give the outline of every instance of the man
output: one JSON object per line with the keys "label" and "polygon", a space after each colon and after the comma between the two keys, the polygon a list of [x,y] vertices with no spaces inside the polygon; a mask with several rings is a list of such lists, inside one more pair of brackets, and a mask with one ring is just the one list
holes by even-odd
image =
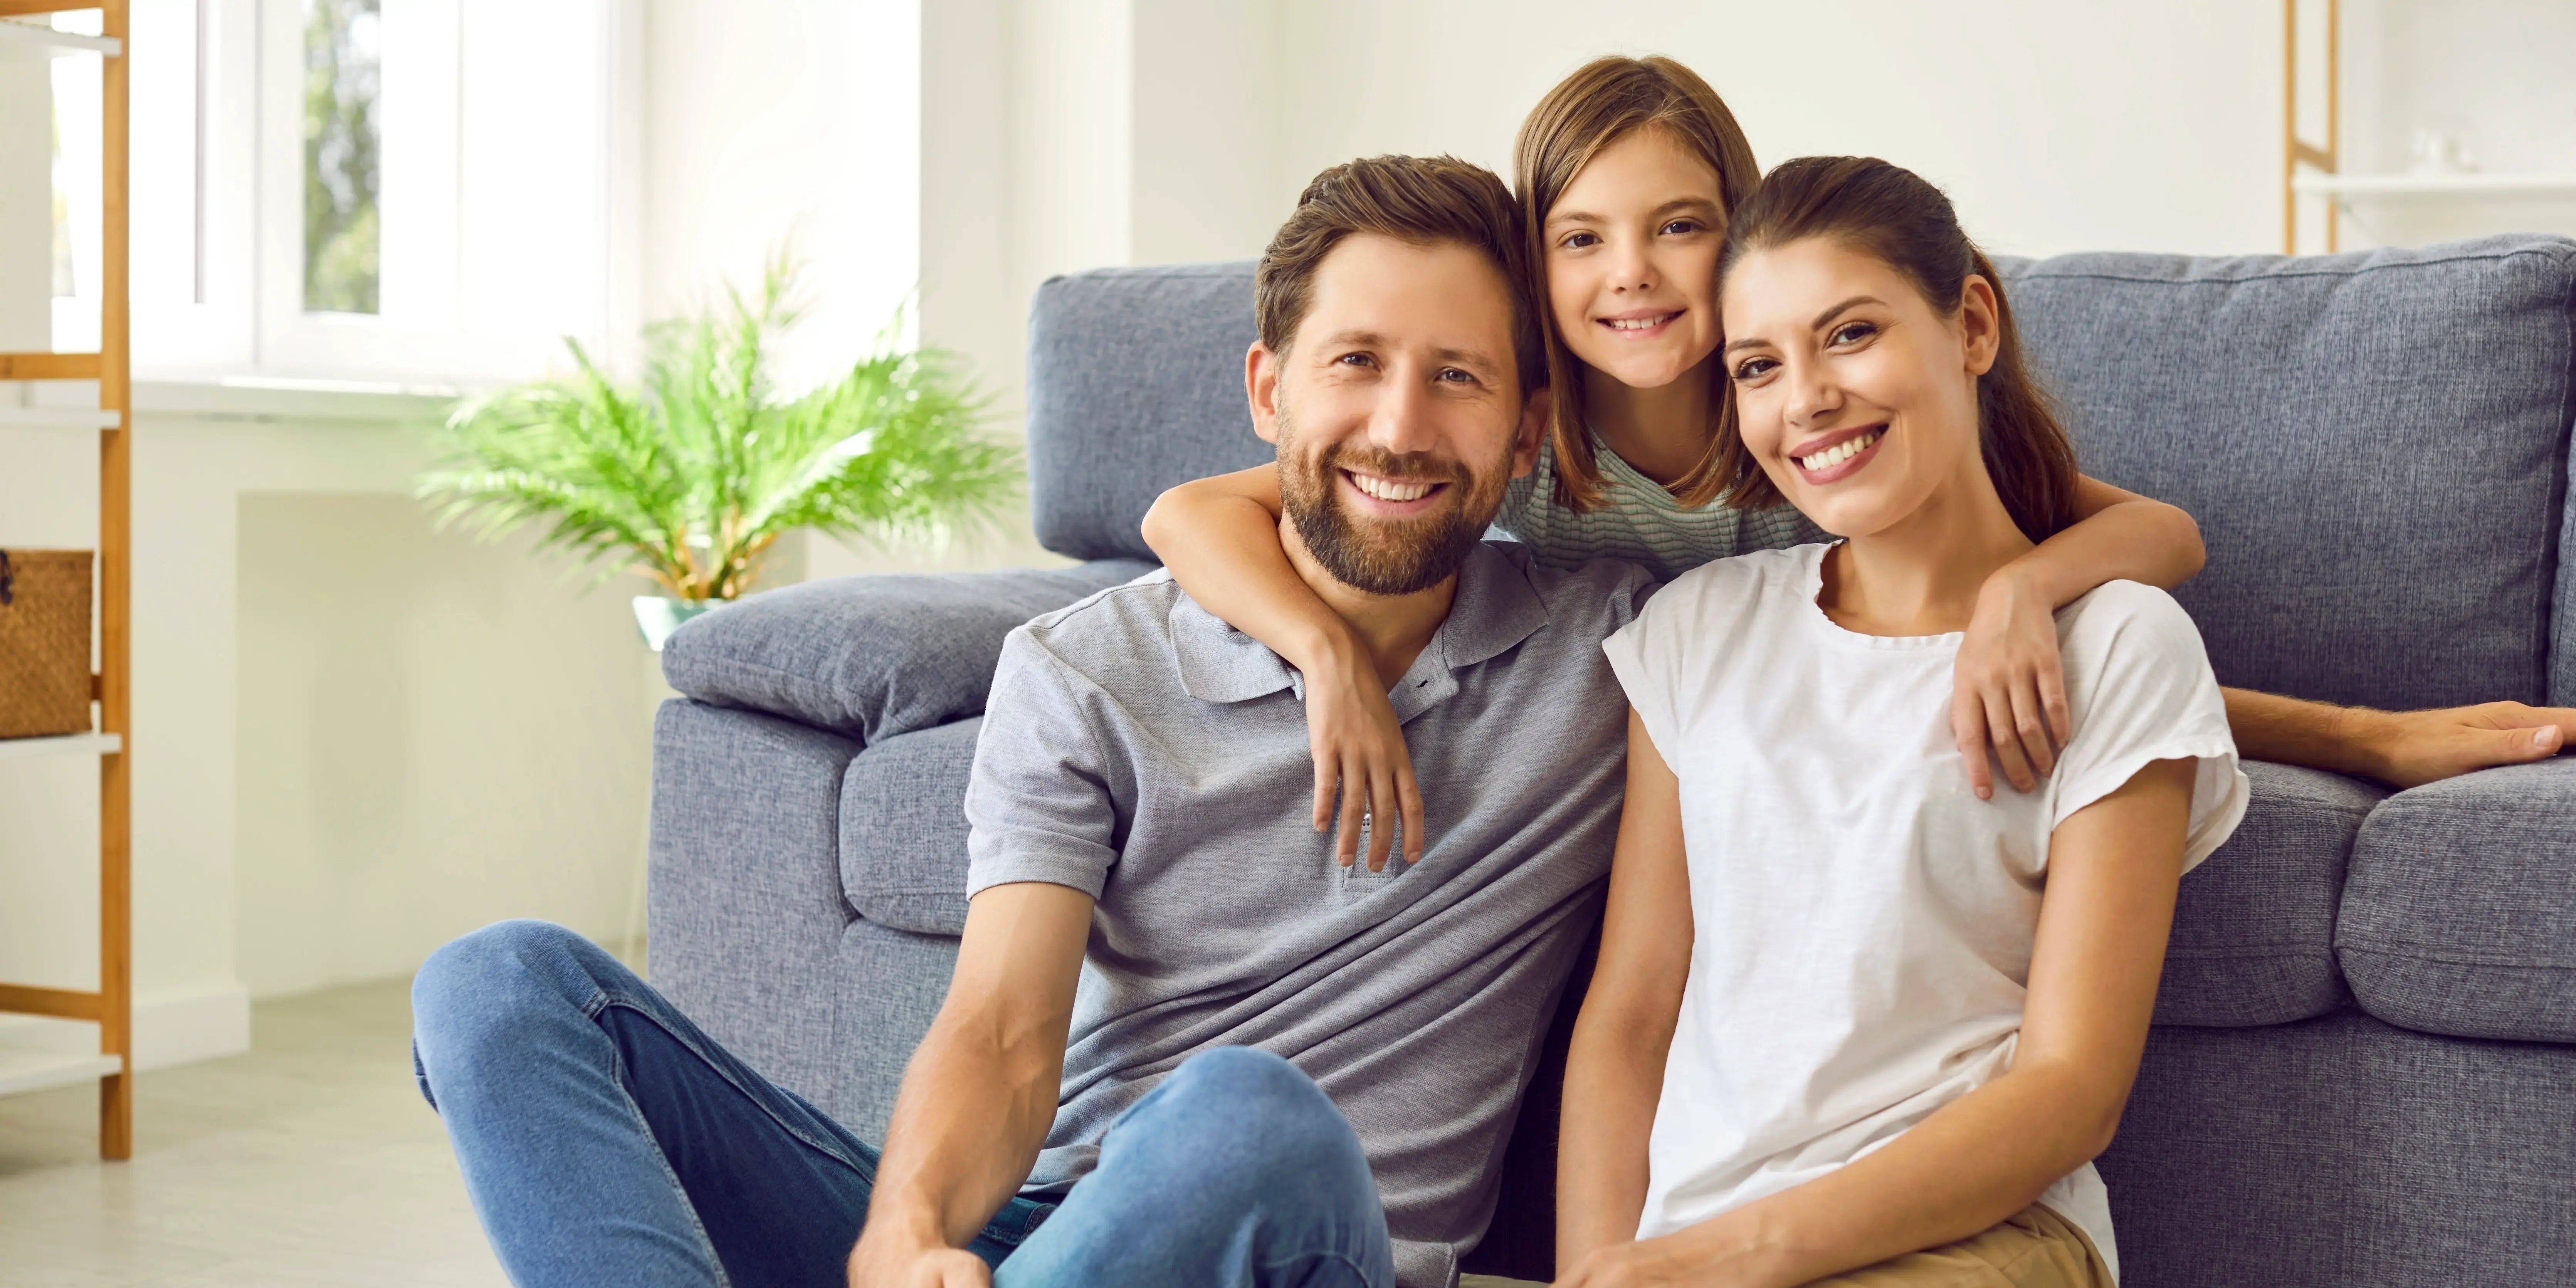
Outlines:
{"label": "man", "polygon": [[[1379,157],[1320,175],[1262,260],[1246,382],[1258,431],[1277,446],[1286,512],[1280,539],[1300,577],[1368,640],[1405,730],[1421,789],[1442,818],[1416,864],[1345,868],[1310,822],[1311,763],[1299,679],[1276,655],[1207,614],[1161,574],[1095,596],[1014,632],[999,667],[969,792],[973,896],[950,994],[910,1067],[882,1154],[725,1052],[614,959],[559,927],[504,922],[441,949],[415,983],[416,1061],[501,1260],[525,1284],[1441,1284],[1486,1222],[1505,1132],[1570,963],[1594,920],[1619,810],[1626,703],[1598,649],[1648,591],[1644,574],[1615,564],[1555,573],[1476,539],[1538,449],[1541,365],[1513,205],[1493,175],[1456,161]],[[2296,759],[2429,777],[2556,750],[2558,732],[2476,731],[2480,710],[2384,717],[2270,700],[2268,736]]]}
{"label": "man", "polygon": [[1206,613],[1161,574],[1101,594],[1015,631],[1001,661],[969,790],[972,900],[949,997],[909,1068],[881,1157],[797,1098],[758,1079],[605,955],[556,927],[508,922],[443,948],[415,986],[423,1086],[446,1120],[487,1230],[519,1283],[808,1283],[931,1285],[1007,1283],[1445,1285],[1488,1218],[1506,1131],[1566,973],[1595,919],[1619,810],[1625,706],[1598,643],[1630,618],[1649,582],[1624,564],[1555,573],[1478,538],[1538,450],[1543,372],[1512,198],[1491,173],[1450,159],[1374,158],[1321,175],[1263,258],[1247,380],[1258,432],[1276,444],[1288,514],[1280,537],[1301,577],[1370,643],[1442,820],[1414,864],[1345,868],[1309,818],[1310,759],[1299,678],[1275,654]]}

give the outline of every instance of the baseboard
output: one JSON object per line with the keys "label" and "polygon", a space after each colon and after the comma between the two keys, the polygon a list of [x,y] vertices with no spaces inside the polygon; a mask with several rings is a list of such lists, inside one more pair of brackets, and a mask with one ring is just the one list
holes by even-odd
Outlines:
{"label": "baseboard", "polygon": [[[238,983],[137,998],[132,1015],[137,1070],[152,1070],[247,1052],[250,1048],[250,1004],[247,990]],[[97,1027],[90,1023],[26,1016],[0,1016],[0,1045],[24,1049],[75,1051],[97,1050]]]}

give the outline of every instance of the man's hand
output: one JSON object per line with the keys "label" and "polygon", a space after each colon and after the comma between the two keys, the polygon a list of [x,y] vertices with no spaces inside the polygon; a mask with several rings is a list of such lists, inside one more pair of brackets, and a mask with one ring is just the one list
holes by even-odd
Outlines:
{"label": "man's hand", "polygon": [[907,1251],[879,1250],[863,1239],[853,1252],[848,1269],[849,1288],[989,1288],[992,1274],[982,1259],[971,1252],[945,1247]]}
{"label": "man's hand", "polygon": [[2535,707],[2516,702],[2495,702],[2472,706],[2409,712],[2350,711],[2358,740],[2368,757],[2368,773],[2398,788],[2408,788],[2491,767],[2543,760],[2562,750],[2576,726],[2576,709]]}

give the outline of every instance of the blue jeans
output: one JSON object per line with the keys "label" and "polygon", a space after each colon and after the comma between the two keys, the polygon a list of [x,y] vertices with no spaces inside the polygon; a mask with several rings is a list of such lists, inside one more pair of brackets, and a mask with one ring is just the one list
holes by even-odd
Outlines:
{"label": "blue jeans", "polygon": [[[715,1043],[646,984],[592,943],[549,923],[497,923],[441,948],[414,981],[415,1072],[449,1134],[477,1212],[507,1271],[519,1286],[808,1285],[847,1288],[846,1259],[865,1219],[879,1153],[794,1093],[770,1083]],[[996,1285],[1393,1285],[1390,1243],[1366,1159],[1346,1121],[1312,1082],[1275,1054],[1227,1047],[1194,1055],[1110,1126],[1095,1169],[1056,1204],[1012,1198],[969,1246],[996,1270]]]}

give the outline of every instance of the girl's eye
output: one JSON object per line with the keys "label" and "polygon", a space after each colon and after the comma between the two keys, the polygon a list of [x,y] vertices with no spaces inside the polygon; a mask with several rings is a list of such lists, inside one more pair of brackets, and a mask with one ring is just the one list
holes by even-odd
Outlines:
{"label": "girl's eye", "polygon": [[1874,325],[1866,322],[1849,322],[1835,329],[1829,336],[1829,343],[1836,346],[1858,343],[1874,335],[1877,329]]}
{"label": "girl's eye", "polygon": [[1566,235],[1559,244],[1565,249],[1583,249],[1599,243],[1601,239],[1594,233],[1579,231]]}
{"label": "girl's eye", "polygon": [[1672,220],[1663,225],[1660,231],[1667,235],[1685,235],[1702,231],[1705,227],[1698,220],[1685,218]]}
{"label": "girl's eye", "polygon": [[1737,365],[1733,373],[1733,378],[1739,382],[1750,381],[1768,373],[1779,365],[1774,359],[1757,357],[1747,359]]}

